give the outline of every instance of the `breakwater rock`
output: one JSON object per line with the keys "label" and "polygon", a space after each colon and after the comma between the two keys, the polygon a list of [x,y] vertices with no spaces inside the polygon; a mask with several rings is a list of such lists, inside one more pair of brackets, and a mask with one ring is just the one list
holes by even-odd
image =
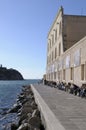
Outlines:
{"label": "breakwater rock", "polygon": [[34,96],[30,86],[23,86],[22,93],[18,96],[17,103],[17,104],[12,107],[14,108],[12,108],[7,112],[10,113],[17,113],[18,118],[19,116],[18,123],[13,122],[11,125],[11,130],[44,130],[44,128],[42,124],[40,113],[40,112],[36,103],[35,102]]}

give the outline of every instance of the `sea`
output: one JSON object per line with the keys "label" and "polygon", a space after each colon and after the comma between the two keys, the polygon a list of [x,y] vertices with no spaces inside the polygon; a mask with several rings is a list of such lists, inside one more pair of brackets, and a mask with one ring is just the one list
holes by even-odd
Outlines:
{"label": "sea", "polygon": [[18,117],[16,113],[14,113],[6,114],[9,109],[13,107],[14,104],[16,104],[18,95],[20,94],[22,90],[22,86],[32,84],[37,83],[41,80],[35,79],[31,79],[29,80],[25,80],[9,81],[0,81],[0,130],[11,130],[10,126],[12,125],[10,124],[15,122],[16,124],[18,120]]}

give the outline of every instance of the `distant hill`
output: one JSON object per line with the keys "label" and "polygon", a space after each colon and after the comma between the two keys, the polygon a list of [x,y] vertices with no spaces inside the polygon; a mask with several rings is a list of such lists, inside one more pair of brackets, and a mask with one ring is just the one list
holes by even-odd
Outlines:
{"label": "distant hill", "polygon": [[23,75],[22,77],[21,73],[16,70],[11,68],[12,69],[8,69],[4,67],[0,67],[0,80],[23,80]]}

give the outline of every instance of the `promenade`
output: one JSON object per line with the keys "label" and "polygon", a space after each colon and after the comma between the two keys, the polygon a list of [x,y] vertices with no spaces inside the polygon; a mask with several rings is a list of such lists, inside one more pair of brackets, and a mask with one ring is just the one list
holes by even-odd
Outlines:
{"label": "promenade", "polygon": [[45,126],[46,130],[86,130],[86,99],[81,98],[60,90],[57,89],[59,88],[54,88],[41,84],[36,84],[33,86],[32,84],[32,89],[34,93],[35,97],[35,99],[37,103],[42,114],[42,116]]}

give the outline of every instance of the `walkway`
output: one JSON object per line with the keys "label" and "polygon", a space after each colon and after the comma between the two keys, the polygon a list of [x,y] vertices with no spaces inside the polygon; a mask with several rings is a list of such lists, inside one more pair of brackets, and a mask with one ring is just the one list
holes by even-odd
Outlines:
{"label": "walkway", "polygon": [[[45,121],[46,125],[45,128],[46,126],[46,130],[77,130],[86,130],[86,99],[83,99],[77,96],[75,96],[66,92],[59,90],[56,88],[52,88],[48,86],[46,86],[42,84],[37,84],[33,86],[32,85],[32,89],[34,93],[36,99],[38,103],[44,117],[43,117]],[[51,117],[49,111],[51,111],[52,112]],[[49,122],[47,122],[46,123],[46,117],[48,121],[49,119]],[[47,109],[46,105],[47,105],[49,109]],[[54,122],[54,118],[55,116],[55,120]],[[48,115],[47,116],[47,117],[44,116]],[[50,125],[50,128],[47,128],[49,127]],[[51,124],[49,124],[47,123],[50,123]],[[43,99],[43,103],[42,101]],[[47,124],[48,124],[48,125],[47,127]],[[56,127],[54,126],[56,125]],[[44,103],[46,104],[43,104]],[[55,122],[55,125],[54,124]]]}

